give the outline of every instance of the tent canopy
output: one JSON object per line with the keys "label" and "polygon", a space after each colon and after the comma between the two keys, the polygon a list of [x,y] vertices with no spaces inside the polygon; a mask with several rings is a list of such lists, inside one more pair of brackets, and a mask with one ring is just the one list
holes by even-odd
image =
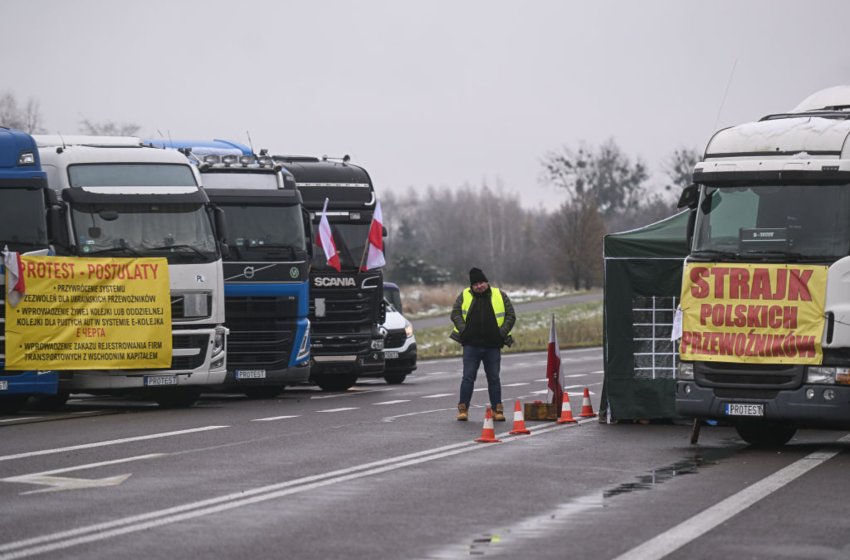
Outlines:
{"label": "tent canopy", "polygon": [[676,370],[678,363],[678,345],[671,341],[673,317],[680,298],[683,263],[688,253],[687,240],[688,210],[666,219],[632,231],[605,235],[603,242],[604,272],[604,382],[601,411],[607,412],[612,420],[676,418],[675,405]]}

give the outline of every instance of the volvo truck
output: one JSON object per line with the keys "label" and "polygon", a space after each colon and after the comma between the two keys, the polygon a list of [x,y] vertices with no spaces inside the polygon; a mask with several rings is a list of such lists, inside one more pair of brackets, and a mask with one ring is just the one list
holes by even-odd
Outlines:
{"label": "volvo truck", "polygon": [[42,166],[47,175],[49,187],[58,194],[61,216],[67,229],[68,245],[55,244],[58,254],[92,258],[130,258],[149,257],[166,259],[169,277],[172,351],[170,367],[159,369],[137,369],[69,370],[60,374],[70,376],[70,391],[97,394],[143,394],[163,407],[190,407],[199,397],[203,388],[222,384],[226,375],[226,329],[224,325],[224,300],[221,241],[215,235],[216,230],[226,237],[223,213],[215,211],[201,186],[198,171],[180,152],[146,147],[136,137],[58,136],[36,136]]}
{"label": "volvo truck", "polygon": [[676,411],[683,416],[733,423],[742,439],[755,446],[776,446],[788,442],[799,428],[850,429],[850,167],[850,85],[817,92],[791,111],[767,115],[756,122],[731,127],[714,133],[693,173],[694,184],[684,190],[679,205],[690,209],[689,235],[690,247],[683,279],[679,332],[681,357],[676,392]]}
{"label": "volvo truck", "polygon": [[322,247],[313,246],[313,260],[310,272],[309,316],[311,323],[311,380],[325,391],[346,390],[354,385],[359,377],[368,374],[381,374],[384,370],[384,339],[379,327],[384,322],[383,277],[381,269],[363,271],[364,253],[376,203],[375,191],[369,174],[361,167],[351,164],[348,157],[337,159],[275,155],[272,159],[293,175],[305,207],[309,212],[315,241],[325,201],[328,200],[327,215],[342,270],[338,271],[326,262]]}
{"label": "volvo truck", "polygon": [[[36,254],[49,252],[48,208],[56,201],[55,194],[47,189],[46,174],[42,171],[36,144],[30,135],[15,129],[0,127],[0,250],[7,249],[12,252]],[[5,317],[6,301],[5,268],[0,257],[0,342],[0,414],[12,414],[24,407],[32,395],[56,395],[58,387],[58,377],[56,371],[10,371],[5,368]]]}
{"label": "volvo truck", "polygon": [[226,391],[240,392],[251,398],[274,398],[286,387],[308,382],[310,373],[310,336],[308,274],[309,226],[293,176],[282,171],[282,166],[267,155],[255,155],[247,145],[224,140],[202,141],[145,140],[146,144],[182,150],[199,169],[203,187],[211,201],[226,214],[227,250],[224,256],[225,317],[228,335]]}

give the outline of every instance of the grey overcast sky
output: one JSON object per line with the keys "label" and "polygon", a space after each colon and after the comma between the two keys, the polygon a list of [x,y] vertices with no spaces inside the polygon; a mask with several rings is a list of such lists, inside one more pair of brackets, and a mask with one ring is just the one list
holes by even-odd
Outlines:
{"label": "grey overcast sky", "polygon": [[346,153],[371,173],[379,193],[432,186],[492,185],[520,194],[525,207],[556,206],[564,195],[539,183],[540,158],[550,150],[584,141],[596,145],[612,137],[631,158],[640,156],[649,164],[655,185],[664,183],[658,166],[679,146],[703,149],[713,130],[791,108],[815,90],[850,83],[850,2],[843,0],[696,1],[450,0],[404,1],[158,1],[33,0],[3,3],[0,38],[1,90],[10,90],[21,100],[37,98],[48,132],[78,133],[80,120],[130,122],[141,125],[140,135],[193,139],[226,138],[245,142],[249,130],[255,148],[269,147],[273,153],[341,156]]}

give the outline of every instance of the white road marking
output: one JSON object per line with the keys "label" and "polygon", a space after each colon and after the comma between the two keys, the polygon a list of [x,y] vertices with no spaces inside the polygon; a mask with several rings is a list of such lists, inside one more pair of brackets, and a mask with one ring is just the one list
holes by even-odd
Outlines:
{"label": "white road marking", "polygon": [[571,375],[567,375],[563,376],[566,378],[570,378],[583,377],[589,374],[572,374]]}
{"label": "white road marking", "polygon": [[548,388],[547,390],[537,391],[533,391],[529,394],[535,395],[544,394],[548,393]]}
{"label": "white road marking", "polygon": [[519,383],[505,384],[501,386],[504,387],[512,387],[528,385],[530,384],[527,382],[517,382]]}
{"label": "white road marking", "polygon": [[2,420],[0,420],[0,423],[11,422],[37,419],[43,417],[15,417],[17,418],[13,418]]}
{"label": "white road marking", "polygon": [[372,403],[375,405],[383,405],[398,404],[403,403],[410,402],[410,400],[391,400],[393,401],[388,401],[376,403]]}
{"label": "white road marking", "polygon": [[451,372],[438,371],[436,372],[430,372],[425,375],[442,375],[450,373]]}
{"label": "white road marking", "polygon": [[331,395],[327,395],[311,396],[310,399],[325,399],[345,397],[349,397],[357,395],[378,392],[384,392],[390,390],[385,388],[383,389],[374,389],[362,390],[352,389],[344,393]]}
{"label": "white road marking", "polygon": [[207,426],[205,427],[169,432],[105,441],[66,447],[17,454],[4,456],[0,456],[0,461],[4,461],[43,455],[59,453],[78,450],[121,444],[130,442],[147,440],[174,436],[226,428],[230,426]]}
{"label": "white road marking", "polygon": [[329,409],[316,411],[322,413],[330,413],[346,411],[359,409],[359,407],[345,407],[343,408]]}
{"label": "white road marking", "polygon": [[263,418],[255,419],[251,420],[255,422],[272,421],[295,418],[300,417],[297,415],[293,416],[283,416],[269,417]]}
{"label": "white road marking", "polygon": [[550,380],[547,378],[543,378],[545,379],[540,379],[534,381],[536,382],[547,382]]}
{"label": "white road marking", "polygon": [[81,479],[53,476],[57,474],[123,463],[140,460],[162,457],[167,454],[151,454],[109,461],[100,462],[53,470],[5,478],[0,481],[7,482],[47,485],[49,488],[24,492],[23,495],[28,494],[78,489],[118,485],[131,476],[131,474],[118,475],[101,479]]}
{"label": "white road marking", "polygon": [[594,371],[590,373],[592,374],[604,374],[604,370],[597,370],[599,371]]}
{"label": "white road marking", "polygon": [[[812,469],[841,453],[844,449],[833,449],[823,448],[793,463],[683,522],[619,556],[614,560],[652,560],[661,559],[689,543],[790,483]],[[845,436],[837,441],[844,442],[850,441],[850,436]]]}
{"label": "white road marking", "polygon": [[[0,544],[0,560],[18,559],[154,528],[263,502],[346,482],[477,450],[492,449],[472,441],[455,444],[382,460],[327,473],[242,491],[236,493],[105,522],[18,541]],[[529,435],[511,436],[506,432],[496,436],[505,444],[562,429],[569,429],[576,424],[563,424],[536,430]],[[583,420],[580,424],[591,420]]]}
{"label": "white road marking", "polygon": [[477,392],[489,390],[488,389],[487,387],[481,387],[483,388],[478,388],[473,390],[473,392]]}
{"label": "white road marking", "polygon": [[450,396],[454,395],[454,393],[442,393],[444,394],[439,394],[429,395],[421,397],[423,399],[438,398]]}

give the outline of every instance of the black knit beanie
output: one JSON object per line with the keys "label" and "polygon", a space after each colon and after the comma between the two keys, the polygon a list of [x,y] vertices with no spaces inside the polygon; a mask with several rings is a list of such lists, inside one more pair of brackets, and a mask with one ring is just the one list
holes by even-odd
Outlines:
{"label": "black knit beanie", "polygon": [[481,269],[474,267],[469,271],[470,285],[473,285],[480,282],[489,282]]}

